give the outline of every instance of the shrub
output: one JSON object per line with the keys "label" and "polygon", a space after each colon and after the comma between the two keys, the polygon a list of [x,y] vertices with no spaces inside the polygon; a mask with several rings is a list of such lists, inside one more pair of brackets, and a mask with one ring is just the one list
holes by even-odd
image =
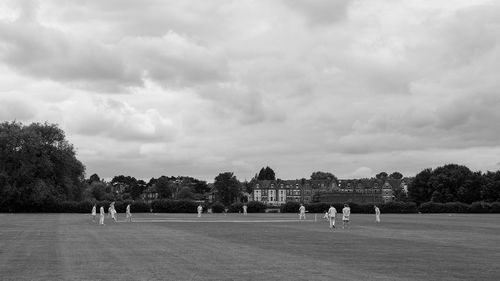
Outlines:
{"label": "shrub", "polygon": [[[382,204],[379,206],[382,213],[415,213],[417,212],[417,208],[416,203],[412,202],[389,202],[387,203]],[[372,210],[370,212],[374,212],[373,206],[371,205],[370,205]]]}
{"label": "shrub", "polygon": [[243,204],[238,202],[236,203],[234,203],[229,206],[229,210],[228,211],[232,213],[236,213],[243,212]]}
{"label": "shrub", "polygon": [[198,204],[196,202],[187,200],[177,200],[161,199],[157,199],[152,202],[151,206],[155,212],[164,213],[196,213]]}
{"label": "shrub", "polygon": [[225,208],[225,207],[222,203],[218,202],[214,202],[210,207],[211,207],[213,213],[220,213],[224,212]]}
{"label": "shrub", "polygon": [[494,202],[489,206],[491,206],[490,211],[492,213],[500,213],[500,202]]}
{"label": "shrub", "polygon": [[251,201],[247,203],[247,212],[250,213],[264,213],[267,207],[264,203],[256,201]]}
{"label": "shrub", "polygon": [[[331,204],[319,202],[321,203],[312,203],[308,204],[305,206],[307,211],[311,213],[323,213],[329,209]],[[298,208],[294,211],[297,212],[298,212]]]}
{"label": "shrub", "polygon": [[286,203],[280,206],[280,212],[283,213],[296,213],[300,212],[298,210],[300,206],[300,203],[296,202],[286,202]]}
{"label": "shrub", "polygon": [[489,213],[490,211],[490,206],[488,203],[482,202],[473,202],[470,207],[470,212],[473,213]]}

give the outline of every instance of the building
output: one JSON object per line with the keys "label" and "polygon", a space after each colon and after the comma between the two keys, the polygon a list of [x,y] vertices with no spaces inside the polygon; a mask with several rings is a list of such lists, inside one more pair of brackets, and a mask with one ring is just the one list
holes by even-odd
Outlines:
{"label": "building", "polygon": [[158,199],[159,195],[156,187],[155,186],[151,186],[142,192],[141,197],[145,202],[150,202],[156,199]]}
{"label": "building", "polygon": [[254,200],[265,203],[270,206],[279,206],[289,202],[309,203],[314,202],[343,203],[348,202],[362,204],[377,204],[389,202],[394,200],[394,188],[404,188],[405,184],[402,180],[394,179],[374,179],[351,179],[335,181],[321,180],[282,180],[270,181],[272,180],[257,181],[254,186],[250,198]]}

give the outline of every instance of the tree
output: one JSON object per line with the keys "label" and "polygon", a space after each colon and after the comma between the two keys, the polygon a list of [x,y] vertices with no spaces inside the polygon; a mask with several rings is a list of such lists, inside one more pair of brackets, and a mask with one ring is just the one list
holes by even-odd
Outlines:
{"label": "tree", "polygon": [[261,169],[257,177],[258,180],[275,180],[275,173],[270,167],[266,166],[266,167]]}
{"label": "tree", "polygon": [[402,179],[403,177],[403,175],[401,173],[397,172],[393,172],[389,177],[393,179]]}
{"label": "tree", "polygon": [[376,177],[377,179],[384,180],[388,177],[388,174],[386,172],[382,172],[376,175]]}
{"label": "tree", "polygon": [[241,192],[241,184],[233,174],[232,172],[226,172],[224,173],[220,173],[216,178],[215,176],[214,186],[223,204],[227,206],[231,204],[234,200]]}
{"label": "tree", "polygon": [[427,168],[422,171],[416,175],[414,179],[408,187],[408,195],[410,199],[418,204],[425,203],[423,202],[428,202],[431,198],[433,192],[428,182],[432,174],[432,168]]}
{"label": "tree", "polygon": [[88,181],[89,184],[92,184],[94,182],[100,182],[101,180],[99,176],[95,173],[92,175],[91,175]]}
{"label": "tree", "polygon": [[311,180],[322,180],[333,181],[338,182],[338,178],[334,175],[332,173],[328,172],[316,171],[318,172],[313,172],[310,177],[311,177]]}
{"label": "tree", "polygon": [[179,199],[190,200],[194,199],[194,195],[190,188],[188,187],[184,187],[178,192],[177,197]]}
{"label": "tree", "polygon": [[0,124],[0,206],[9,209],[14,209],[18,206],[25,206],[58,200],[80,200],[85,187],[84,182],[85,166],[76,158],[74,148],[65,138],[65,133],[55,124],[41,123],[33,123],[27,126],[17,122],[5,122]]}
{"label": "tree", "polygon": [[170,181],[166,176],[161,176],[161,177],[157,179],[155,184],[158,192],[159,198],[165,198],[163,199],[171,198],[173,191],[172,183]]}

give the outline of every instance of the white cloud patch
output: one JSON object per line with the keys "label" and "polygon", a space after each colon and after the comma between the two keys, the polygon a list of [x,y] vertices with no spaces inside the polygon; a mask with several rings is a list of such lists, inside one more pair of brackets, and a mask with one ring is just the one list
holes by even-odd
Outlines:
{"label": "white cloud patch", "polygon": [[76,147],[89,172],[108,177],[123,173],[142,178],[155,176],[184,174],[211,180],[221,171],[234,171],[239,178],[249,179],[263,166],[270,165],[281,179],[309,177],[314,170],[330,171],[340,177],[367,177],[383,171],[412,175],[425,168],[452,162],[471,165],[473,169],[498,169],[498,146],[499,100],[500,18],[500,5],[491,1],[399,1],[246,1],[144,1],[12,1],[0,3],[0,108],[0,119],[8,121],[59,123]]}

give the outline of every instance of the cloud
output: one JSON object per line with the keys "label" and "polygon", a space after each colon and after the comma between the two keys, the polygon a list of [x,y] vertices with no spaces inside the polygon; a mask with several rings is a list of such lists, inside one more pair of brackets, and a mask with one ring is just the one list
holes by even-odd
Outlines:
{"label": "cloud", "polygon": [[29,103],[16,98],[10,99],[0,97],[0,120],[13,121],[19,121],[28,120],[32,118],[36,115],[36,108]]}
{"label": "cloud", "polygon": [[106,99],[92,99],[94,100],[83,99],[76,102],[67,102],[61,106],[60,110],[65,112],[67,126],[75,133],[88,137],[99,136],[104,136],[122,142],[137,141],[160,142],[165,142],[171,140],[176,132],[173,121],[168,118],[162,116],[156,109],[138,110],[126,103],[110,98]]}
{"label": "cloud", "polygon": [[418,2],[350,1],[245,1],[165,2],[159,0],[113,1],[49,1],[0,4],[0,98],[0,118],[60,123],[90,171],[111,176],[118,173],[147,177],[163,174],[187,174],[211,180],[222,170],[234,171],[239,178],[251,178],[261,167],[270,165],[282,179],[308,177],[315,170],[329,171],[341,177],[368,177],[374,171],[399,171],[407,175],[442,163],[463,160],[474,168],[494,168],[497,162],[491,159],[498,151],[498,105],[500,40],[497,35],[500,15],[499,5],[488,1],[460,1],[451,5],[446,1]]}
{"label": "cloud", "polygon": [[349,5],[349,1],[347,0],[330,1],[326,0],[285,0],[284,3],[298,13],[304,16],[309,23],[314,25],[319,24],[327,24],[334,23],[338,21],[342,20],[346,17],[347,13],[347,9]]}

